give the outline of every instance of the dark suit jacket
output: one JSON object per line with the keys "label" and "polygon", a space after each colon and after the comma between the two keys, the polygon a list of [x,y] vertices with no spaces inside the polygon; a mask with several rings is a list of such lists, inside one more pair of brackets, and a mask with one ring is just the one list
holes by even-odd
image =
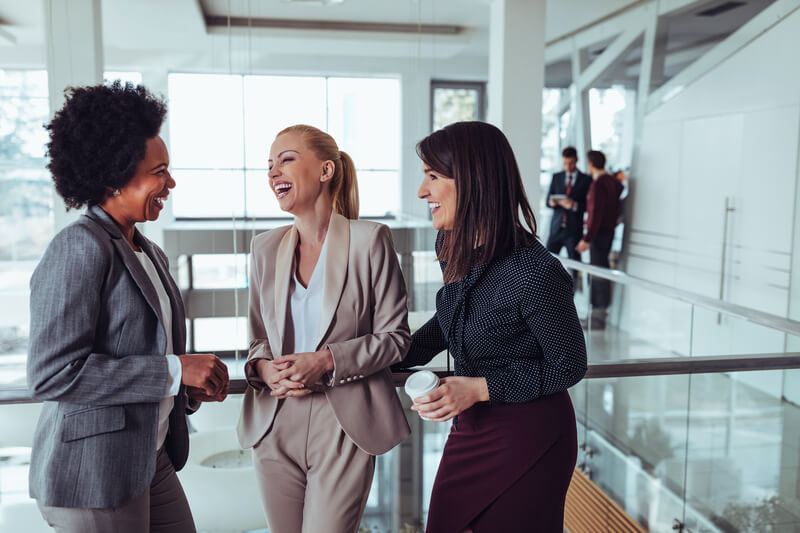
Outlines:
{"label": "dark suit jacket", "polygon": [[[147,490],[155,473],[159,401],[165,396],[168,373],[166,340],[157,293],[142,265],[111,217],[96,205],[54,237],[31,278],[29,355],[27,366],[29,387],[34,398],[45,401],[35,434],[30,467],[30,493],[41,505],[78,508],[108,508],[120,506]],[[173,344],[176,355],[185,352],[185,313],[178,288],[170,276],[165,253],[136,230],[134,240],[154,263],[172,305]],[[164,446],[176,469],[182,468],[188,456],[187,401],[185,388],[181,386],[169,418],[169,432]]]}
{"label": "dark suit jacket", "polygon": [[[586,205],[587,195],[592,182],[592,177],[579,171],[575,171],[577,172],[569,197],[578,203],[576,210],[567,210],[558,205],[553,209],[553,216],[551,220],[551,224],[550,235],[560,231],[561,227],[562,215],[566,213],[567,217],[567,231],[578,240],[579,240],[583,232],[583,222]],[[566,173],[562,171],[554,174],[551,183],[546,200],[546,206],[550,206],[550,197],[554,194],[566,194],[566,184],[565,179]]]}

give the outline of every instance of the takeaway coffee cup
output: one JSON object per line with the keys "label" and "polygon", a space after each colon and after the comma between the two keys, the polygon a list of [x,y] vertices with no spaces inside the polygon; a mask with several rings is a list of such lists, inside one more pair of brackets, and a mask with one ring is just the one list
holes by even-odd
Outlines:
{"label": "takeaway coffee cup", "polygon": [[405,391],[409,397],[413,400],[430,392],[437,388],[439,385],[439,377],[434,373],[427,370],[421,370],[412,374],[407,378],[405,386]]}

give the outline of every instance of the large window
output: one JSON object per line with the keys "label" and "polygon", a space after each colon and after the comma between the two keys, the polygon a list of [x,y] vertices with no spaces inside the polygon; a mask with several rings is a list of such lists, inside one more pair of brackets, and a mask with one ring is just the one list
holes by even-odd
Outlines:
{"label": "large window", "polygon": [[46,71],[0,70],[0,302],[0,385],[25,383],[24,367],[28,333],[28,283],[31,273],[53,234],[53,221],[52,217],[53,195],[44,157],[47,134],[42,125],[47,121],[49,109]]}
{"label": "large window", "polygon": [[362,216],[386,216],[399,212],[400,120],[400,85],[397,79],[361,78],[170,74],[169,79],[170,148],[173,175],[178,183],[174,195],[173,214],[178,219],[205,218],[262,218],[285,217],[267,184],[267,162],[269,148],[277,133],[289,125],[304,123],[318,127],[332,134],[341,149],[350,154],[356,164]]}

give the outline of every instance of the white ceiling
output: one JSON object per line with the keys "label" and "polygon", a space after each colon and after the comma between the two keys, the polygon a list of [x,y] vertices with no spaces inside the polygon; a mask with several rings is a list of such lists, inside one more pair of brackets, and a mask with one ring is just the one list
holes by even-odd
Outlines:
{"label": "white ceiling", "polygon": [[[462,72],[485,72],[488,47],[488,28],[491,0],[346,0],[336,5],[304,0],[101,0],[105,63],[108,70],[163,68],[170,70],[222,70],[252,67],[252,71],[319,69],[338,62],[344,65],[372,65],[380,72],[381,61],[387,64],[413,60],[433,61],[435,65],[459,65]],[[14,63],[44,65],[44,2],[40,0],[0,0],[0,67]],[[412,33],[384,33],[351,31],[244,28],[206,27],[205,15],[278,19],[456,25],[464,29],[458,35],[431,35]],[[551,42],[633,5],[640,4],[641,0],[547,0],[545,42]],[[686,22],[670,29],[670,42],[707,40],[716,29],[703,26],[707,21],[687,16]],[[547,77],[569,83],[568,66],[551,65]],[[722,16],[714,21],[718,35],[724,35],[740,24],[734,20],[726,24]],[[749,4],[764,4],[771,0],[747,0]],[[750,6],[738,12],[757,8]]]}
{"label": "white ceiling", "polygon": [[[209,45],[202,14],[286,19],[437,24],[464,26],[464,34],[457,36],[421,37],[436,42],[442,48],[436,53],[446,57],[455,53],[486,56],[488,22],[491,0],[345,0],[340,4],[319,5],[311,2],[294,2],[280,0],[102,0],[103,36],[107,47],[122,50],[160,51],[203,50]],[[270,39],[287,40],[292,53],[339,53],[339,40],[343,53],[350,53],[354,43],[363,47],[365,40],[372,44],[368,47],[354,50],[361,53],[374,51],[372,46],[382,41],[418,44],[418,35],[386,34],[365,36],[354,32],[285,31],[256,29],[249,34],[250,39]],[[547,0],[546,40],[551,40],[637,1],[633,0]],[[0,27],[15,37],[17,46],[42,46],[44,39],[43,1],[0,0]],[[408,52],[397,47],[378,45],[377,53]]]}

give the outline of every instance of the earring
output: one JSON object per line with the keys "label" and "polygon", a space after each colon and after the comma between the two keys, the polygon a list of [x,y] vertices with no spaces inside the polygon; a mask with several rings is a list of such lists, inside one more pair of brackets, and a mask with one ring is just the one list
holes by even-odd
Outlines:
{"label": "earring", "polygon": [[120,190],[118,189],[114,189],[112,196],[116,197],[120,195]]}

